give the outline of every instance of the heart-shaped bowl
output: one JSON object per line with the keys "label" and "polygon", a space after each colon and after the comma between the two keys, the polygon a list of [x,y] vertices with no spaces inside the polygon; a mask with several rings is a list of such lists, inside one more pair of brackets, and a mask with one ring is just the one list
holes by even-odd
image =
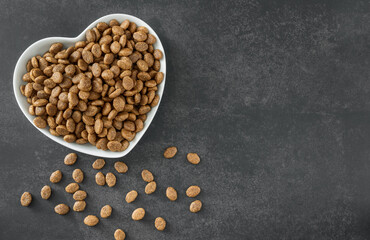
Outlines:
{"label": "heart-shaped bowl", "polygon": [[[46,136],[58,143],[73,150],[87,154],[107,158],[117,158],[125,156],[133,149],[143,136],[150,125],[158,109],[162,98],[165,85],[166,75],[166,61],[165,52],[159,37],[149,25],[139,18],[126,14],[111,14],[102,17],[90,24],[81,34],[74,38],[60,37],[51,37],[42,39],[34,43],[27,48],[19,58],[15,67],[13,78],[13,85],[15,97],[18,104],[23,113],[31,123],[36,128]],[[160,61],[161,64],[160,71],[164,73],[164,78],[161,84],[158,85],[157,93],[160,97],[158,105],[151,109],[151,111],[147,113],[147,118],[144,124],[143,130],[137,133],[135,137],[130,143],[129,147],[125,151],[119,152],[103,151],[88,143],[83,145],[65,142],[62,137],[57,137],[50,134],[48,128],[40,129],[34,125],[33,120],[35,117],[28,112],[29,105],[27,102],[26,97],[21,94],[20,90],[20,86],[26,83],[22,81],[22,77],[26,72],[26,64],[33,56],[42,55],[49,49],[51,44],[58,42],[62,43],[65,49],[66,48],[75,44],[75,42],[85,40],[85,32],[89,29],[95,27],[98,22],[104,22],[108,23],[111,19],[116,19],[121,22],[127,19],[128,21],[136,23],[137,26],[145,26],[149,31],[152,34],[156,37],[157,41],[153,46],[163,52],[163,57]]]}

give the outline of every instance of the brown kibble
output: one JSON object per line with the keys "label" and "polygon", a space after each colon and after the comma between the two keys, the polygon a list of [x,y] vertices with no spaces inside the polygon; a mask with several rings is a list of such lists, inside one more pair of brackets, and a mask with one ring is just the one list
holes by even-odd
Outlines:
{"label": "brown kibble", "polygon": [[46,200],[50,198],[51,194],[51,190],[50,186],[46,185],[41,189],[41,195],[42,199],[45,199]]}
{"label": "brown kibble", "polygon": [[97,170],[99,170],[103,168],[105,164],[105,160],[103,159],[96,159],[92,165],[93,168]]}
{"label": "brown kibble", "polygon": [[95,215],[87,215],[89,216],[85,217],[84,222],[84,224],[91,227],[97,225],[99,222],[98,216],[97,218]]}
{"label": "brown kibble", "polygon": [[115,186],[116,182],[116,178],[114,174],[110,172],[109,171],[106,175],[106,182],[109,187],[111,187]]}
{"label": "brown kibble", "polygon": [[62,172],[60,170],[56,170],[58,171],[53,172],[50,177],[50,182],[55,183],[57,183],[61,181],[62,177]]}
{"label": "brown kibble", "polygon": [[64,159],[64,164],[67,165],[71,165],[75,164],[75,163],[77,160],[77,154],[75,153],[70,153],[66,155]]}
{"label": "brown kibble", "polygon": [[157,49],[155,51],[154,49],[153,55],[156,60],[158,60],[162,58],[163,56],[163,54],[161,50]]}
{"label": "brown kibble", "polygon": [[155,192],[157,186],[155,181],[151,181],[153,182],[149,182],[146,186],[145,189],[145,193],[147,194],[151,194]]}
{"label": "brown kibble", "polygon": [[195,164],[199,164],[200,160],[200,156],[199,158],[198,154],[194,153],[188,153],[187,156],[187,160],[191,163],[197,165]]}
{"label": "brown kibble", "polygon": [[132,219],[136,221],[143,219],[145,215],[145,210],[142,208],[137,208],[137,209],[133,211],[132,215]]}
{"label": "brown kibble", "polygon": [[72,177],[76,183],[81,183],[84,179],[84,174],[82,170],[80,169],[75,169],[72,174]]}
{"label": "brown kibble", "polygon": [[95,180],[98,185],[103,186],[104,186],[106,182],[104,174],[102,172],[98,172],[95,177]]}
{"label": "brown kibble", "polygon": [[79,200],[75,202],[73,206],[73,210],[76,212],[81,212],[85,210],[86,206],[86,202],[83,200]]}
{"label": "brown kibble", "polygon": [[47,123],[44,119],[40,117],[36,117],[33,121],[33,123],[34,123],[36,127],[41,128],[46,128],[47,124]]}
{"label": "brown kibble", "polygon": [[147,182],[150,182],[154,180],[153,174],[149,171],[147,170],[143,170],[141,174],[143,180]]}
{"label": "brown kibble", "polygon": [[155,220],[155,228],[160,231],[163,231],[165,229],[166,225],[166,221],[161,217],[157,217]]}
{"label": "brown kibble", "polygon": [[201,210],[202,206],[202,202],[200,200],[197,200],[193,201],[190,205],[190,211],[194,213],[199,212]]}
{"label": "brown kibble", "polygon": [[106,205],[102,207],[100,212],[100,216],[103,218],[107,218],[111,216],[112,211],[112,207],[110,205]]}
{"label": "brown kibble", "polygon": [[190,186],[186,191],[186,195],[189,197],[196,197],[201,191],[200,187],[198,186],[197,186],[193,185],[195,186]]}
{"label": "brown kibble", "polygon": [[21,197],[21,201],[20,199],[21,205],[26,207],[30,205],[32,201],[32,195],[28,192],[24,192]]}
{"label": "brown kibble", "polygon": [[78,190],[79,190],[79,185],[76,183],[72,183],[68,184],[65,188],[65,190],[68,194],[69,193],[73,194],[74,193]]}
{"label": "brown kibble", "polygon": [[73,199],[77,201],[79,201],[84,200],[87,196],[87,195],[86,191],[82,190],[80,190],[76,191],[73,195]]}
{"label": "brown kibble", "polygon": [[107,145],[108,149],[113,152],[117,152],[121,150],[122,144],[118,141],[109,141]]}
{"label": "brown kibble", "polygon": [[60,204],[56,206],[55,206],[54,210],[57,214],[64,215],[68,213],[69,211],[69,206],[68,206],[65,204]]}
{"label": "brown kibble", "polygon": [[115,240],[124,240],[126,236],[125,232],[123,230],[119,229],[117,229],[114,234],[114,236]]}
{"label": "brown kibble", "polygon": [[166,149],[164,153],[164,157],[168,159],[172,158],[176,155],[177,151],[177,148],[173,146],[174,147],[170,147]]}
{"label": "brown kibble", "polygon": [[115,161],[114,167],[118,173],[126,173],[128,171],[128,167],[124,162],[118,161],[116,163]]}
{"label": "brown kibble", "polygon": [[128,192],[125,199],[127,203],[131,203],[132,202],[136,200],[134,199],[136,199],[138,195],[137,191],[133,190],[129,192]]}
{"label": "brown kibble", "polygon": [[177,191],[172,187],[168,187],[166,191],[166,195],[169,200],[173,201],[177,200]]}

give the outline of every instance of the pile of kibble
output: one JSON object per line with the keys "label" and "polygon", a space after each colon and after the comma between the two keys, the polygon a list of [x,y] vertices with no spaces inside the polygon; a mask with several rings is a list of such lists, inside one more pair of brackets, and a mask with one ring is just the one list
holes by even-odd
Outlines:
{"label": "pile of kibble", "polygon": [[102,150],[123,151],[128,148],[129,142],[133,140],[136,134],[142,130],[149,111],[159,103],[160,96],[157,94],[158,86],[164,80],[164,74],[160,71],[163,52],[153,47],[157,40],[147,28],[126,20],[121,23],[114,19],[108,23],[100,22],[93,28],[86,31],[86,38],[65,49],[62,43],[53,43],[45,54],[32,57],[28,62],[26,67],[27,71],[22,78],[26,84],[20,86],[21,93],[26,97],[29,104],[29,113],[35,117],[33,121],[34,125],[39,128],[49,127],[49,132],[55,136],[61,136],[67,142],[81,144],[89,143]]}
{"label": "pile of kibble", "polygon": [[[65,192],[72,194],[75,201],[72,209],[77,212],[82,212],[85,210],[86,204],[85,200],[87,196],[87,192],[80,189],[79,183],[83,182],[84,178],[84,172],[80,169],[75,169],[72,173],[72,177],[75,182],[68,184],[65,188]],[[116,183],[116,177],[114,173],[108,172],[105,176],[102,172],[98,172],[95,176],[95,183],[101,186],[107,185],[110,187],[114,187]],[[145,188],[145,194],[151,194],[157,190],[157,185],[151,172],[145,169],[141,173],[141,177],[147,184]],[[89,215],[84,218],[84,224],[91,227],[96,226],[99,222],[99,218],[95,215]],[[132,212],[132,219],[135,221],[139,221],[145,217],[145,208],[138,208]],[[123,174],[128,171],[128,167],[123,161],[118,161],[113,164],[115,169],[119,174]],[[200,186],[190,186],[185,192],[187,196],[193,198],[197,196],[201,191]],[[54,210],[57,214],[64,215],[70,211],[70,207],[63,203],[56,205]],[[56,184],[60,182],[63,176],[62,172],[59,170],[55,170],[50,176],[50,182]],[[101,208],[100,213],[100,218],[110,218],[113,208],[109,205],[106,205]],[[64,160],[64,164],[70,166],[74,165],[77,160],[77,153],[69,153]],[[166,194],[167,198],[171,201],[176,201],[178,197],[177,191],[172,187],[167,187]],[[29,206],[32,201],[32,195],[28,192],[24,192],[20,201],[22,206]],[[154,222],[155,228],[160,231],[164,230],[166,226],[166,220],[161,217],[157,217]],[[52,188],[46,184],[41,190],[41,198],[47,200],[49,199],[52,193]],[[190,205],[189,210],[194,213],[199,212],[202,207],[202,202],[199,200],[195,200]],[[177,153],[177,147],[170,147],[165,150],[163,156],[168,159],[173,158]],[[127,203],[131,203],[135,201],[138,195],[137,190],[131,190],[126,195],[125,200]],[[195,153],[187,153],[187,160],[191,163],[197,165],[200,161],[200,157]],[[103,168],[106,163],[104,159],[96,159],[92,165],[94,169],[99,170]],[[121,229],[117,229],[114,233],[115,240],[124,240],[127,234]]]}

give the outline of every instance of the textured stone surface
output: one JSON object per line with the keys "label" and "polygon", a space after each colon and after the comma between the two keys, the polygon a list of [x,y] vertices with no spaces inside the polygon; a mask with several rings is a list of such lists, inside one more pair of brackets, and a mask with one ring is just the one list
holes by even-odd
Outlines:
{"label": "textured stone surface", "polygon": [[[0,118],[0,171],[0,239],[112,239],[115,229],[122,228],[130,239],[370,239],[370,54],[369,1],[137,1],[19,1],[1,0],[0,5],[0,53],[1,59]],[[64,156],[70,151],[45,137],[29,123],[18,108],[12,92],[12,75],[15,64],[22,51],[32,43],[41,38],[52,36],[75,36],[98,17],[115,12],[127,13],[140,17],[154,28],[163,41],[168,61],[167,81],[163,101],[151,127],[133,151],[121,160],[128,164],[130,170],[124,175],[117,174],[117,185],[113,188],[97,186],[94,181],[95,170],[90,167],[95,157],[80,154],[77,164],[72,167],[63,164]],[[86,211],[82,213],[71,212],[64,216],[55,215],[53,209],[56,204],[65,203],[72,207],[73,198],[63,189],[72,179],[73,168],[81,168],[85,173],[85,179],[80,188],[88,192]],[[199,185],[203,190],[198,197],[203,203],[203,210],[195,215],[188,211],[191,200],[184,195],[189,185]],[[87,228],[82,221],[87,214],[98,215],[101,207],[107,204],[114,208],[110,219],[102,219],[95,228]],[[158,187],[153,195],[144,195],[145,184],[140,175],[142,169],[149,169],[155,176]],[[29,208],[20,207],[19,198],[24,191],[32,192],[34,199]],[[130,219],[132,210],[143,206],[147,213],[143,221],[135,222]],[[60,184],[49,184],[49,174],[59,168],[65,176]],[[179,152],[174,159],[163,159],[162,152],[170,145],[178,146]],[[168,202],[164,190],[169,186],[176,188],[179,195],[177,202]],[[163,233],[154,229],[154,220],[158,215],[166,219],[167,227]],[[202,162],[197,166],[189,164],[186,159],[187,152],[198,152]],[[53,194],[49,201],[42,200],[39,194],[45,184],[52,186]],[[124,200],[125,194],[133,188],[140,193],[135,203],[127,204]],[[103,172],[113,171],[114,159],[108,159]]]}

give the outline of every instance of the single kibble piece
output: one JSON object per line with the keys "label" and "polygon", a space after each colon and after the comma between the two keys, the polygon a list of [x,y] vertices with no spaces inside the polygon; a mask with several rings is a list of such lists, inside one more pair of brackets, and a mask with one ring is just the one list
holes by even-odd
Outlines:
{"label": "single kibble piece", "polygon": [[200,187],[198,186],[190,186],[186,191],[186,195],[189,197],[196,197],[201,191]]}
{"label": "single kibble piece", "polygon": [[154,180],[153,174],[149,171],[147,170],[143,170],[141,174],[142,175],[142,179],[147,182],[150,182]]}
{"label": "single kibble piece", "polygon": [[51,190],[50,186],[46,185],[41,189],[41,195],[42,199],[45,199],[46,200],[50,198],[51,194]]}
{"label": "single kibble piece", "polygon": [[149,182],[146,186],[145,189],[145,193],[147,194],[151,194],[155,192],[156,190],[156,188],[157,186],[155,181],[151,181],[153,182]]}
{"label": "single kibble piece", "polygon": [[126,236],[125,232],[123,230],[119,229],[117,229],[114,234],[114,236],[115,240],[124,240]]}
{"label": "single kibble piece", "polygon": [[166,195],[169,200],[173,201],[177,200],[177,191],[172,187],[168,187],[166,191]]}
{"label": "single kibble piece", "polygon": [[75,182],[77,183],[81,183],[83,181],[84,177],[84,175],[81,169],[75,169],[72,174],[72,176]]}
{"label": "single kibble piece", "polygon": [[106,175],[106,182],[109,187],[111,187],[115,186],[116,182],[116,178],[114,174],[110,172],[109,171]]}
{"label": "single kibble piece", "polygon": [[79,201],[84,200],[87,196],[87,195],[86,191],[82,190],[80,190],[76,191],[73,195],[73,199],[77,201]]}
{"label": "single kibble piece", "polygon": [[69,211],[69,206],[68,206],[65,204],[60,204],[56,206],[55,206],[54,210],[57,214],[64,215],[68,213]]}
{"label": "single kibble piece", "polygon": [[79,185],[76,183],[72,183],[68,184],[65,188],[65,190],[68,194],[69,193],[73,194],[74,193],[78,190],[79,190]]}
{"label": "single kibble piece", "polygon": [[107,218],[111,216],[112,211],[112,207],[110,205],[106,205],[102,207],[100,212],[100,216],[103,218]]}
{"label": "single kibble piece", "polygon": [[133,211],[132,215],[132,219],[136,221],[143,219],[145,215],[145,210],[142,208],[137,208],[137,209]]}
{"label": "single kibble piece", "polygon": [[174,147],[170,147],[166,149],[164,153],[164,157],[168,159],[172,158],[176,155],[177,151],[177,148],[173,146]]}
{"label": "single kibble piece", "polygon": [[21,200],[20,201],[22,206],[26,206],[26,207],[30,205],[32,201],[32,195],[28,192],[24,192],[21,197]]}
{"label": "single kibble piece", "polygon": [[199,164],[200,160],[200,156],[199,158],[198,154],[194,153],[188,153],[187,156],[187,160],[191,163],[197,165],[195,164]]}
{"label": "single kibble piece", "polygon": [[105,164],[105,160],[103,159],[96,159],[92,165],[93,168],[97,170],[99,170],[103,168]]}
{"label": "single kibble piece", "polygon": [[166,221],[161,217],[157,217],[155,220],[155,226],[157,230],[162,231],[165,229],[166,225]]}
{"label": "single kibble piece", "polygon": [[97,225],[99,222],[98,216],[97,218],[95,215],[87,215],[89,216],[85,217],[84,222],[84,224],[91,227]]}
{"label": "single kibble piece", "polygon": [[50,182],[55,183],[57,183],[61,181],[62,177],[62,172],[60,170],[56,170],[58,171],[53,172],[50,177]]}
{"label": "single kibble piece", "polygon": [[138,195],[137,191],[133,190],[129,192],[128,192],[125,199],[127,203],[131,203],[132,202],[136,200],[134,199],[136,199]]}
{"label": "single kibble piece", "polygon": [[199,212],[201,210],[202,206],[202,202],[200,200],[197,200],[193,201],[190,205],[190,211],[194,213]]}
{"label": "single kibble piece", "polygon": [[86,206],[86,202],[83,200],[79,200],[75,202],[73,206],[73,210],[77,212],[81,212],[85,210]]}
{"label": "single kibble piece", "polygon": [[75,153],[69,153],[69,154],[65,156],[64,160],[64,164],[67,165],[71,165],[75,164],[75,163],[77,160],[77,154]]}
{"label": "single kibble piece", "polygon": [[116,163],[115,161],[114,167],[118,173],[126,173],[128,171],[128,167],[124,162],[118,161]]}
{"label": "single kibble piece", "polygon": [[98,185],[103,186],[104,186],[106,182],[104,174],[102,172],[98,172],[95,177],[95,180]]}

